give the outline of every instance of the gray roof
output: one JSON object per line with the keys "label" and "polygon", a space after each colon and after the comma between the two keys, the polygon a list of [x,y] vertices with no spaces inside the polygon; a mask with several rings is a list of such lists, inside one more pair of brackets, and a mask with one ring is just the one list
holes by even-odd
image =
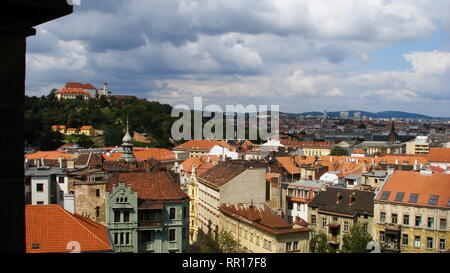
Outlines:
{"label": "gray roof", "polygon": [[351,174],[349,175],[344,177],[344,179],[348,179],[355,180],[360,178],[361,176]]}
{"label": "gray roof", "polygon": [[325,181],[317,180],[299,180],[301,181],[291,182],[292,183],[286,182],[282,182],[282,183],[287,185],[287,188],[292,189],[300,189],[303,187],[310,187],[315,188],[313,187],[320,188],[327,183]]}
{"label": "gray roof", "polygon": [[58,167],[50,166],[46,166],[44,167],[38,167],[40,168],[34,167],[30,167],[25,169],[25,176],[48,176],[58,174],[58,175],[65,174],[66,174],[65,170]]}

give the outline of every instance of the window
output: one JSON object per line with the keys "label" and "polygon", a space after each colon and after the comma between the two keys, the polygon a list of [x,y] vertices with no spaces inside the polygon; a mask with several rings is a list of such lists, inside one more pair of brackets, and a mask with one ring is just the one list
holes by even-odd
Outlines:
{"label": "window", "polygon": [[383,191],[381,195],[380,200],[388,200],[389,197],[391,192],[389,191]]}
{"label": "window", "polygon": [[125,233],[125,243],[126,245],[130,244],[130,233],[126,232],[128,233]]}
{"label": "window", "polygon": [[326,227],[327,225],[327,219],[326,218],[322,218],[322,227]]}
{"label": "window", "polygon": [[40,183],[37,183],[36,186],[36,191],[39,192],[43,192],[44,191],[43,187],[44,189],[44,184]]}
{"label": "window", "polygon": [[432,249],[433,247],[433,238],[431,237],[427,237],[427,246],[426,244],[427,249]]}
{"label": "window", "polygon": [[397,218],[398,218],[397,214],[392,214],[391,219],[392,224],[397,224]]}
{"label": "window", "polygon": [[348,232],[349,224],[346,220],[344,223],[343,230],[344,228],[344,232]]}
{"label": "window", "polygon": [[42,201],[37,201],[36,204],[38,205],[42,205],[45,203]]}
{"label": "window", "polygon": [[429,199],[429,200],[428,204],[431,205],[437,205],[437,201],[438,203],[439,196],[435,195],[431,195]]}
{"label": "window", "polygon": [[176,237],[175,238],[176,230],[174,229],[169,229],[169,241],[175,241]]}
{"label": "window", "polygon": [[293,250],[298,250],[298,241],[294,241],[293,244]]}
{"label": "window", "polygon": [[293,216],[288,216],[288,221],[291,225],[293,221]]}
{"label": "window", "polygon": [[338,217],[333,216],[333,221],[336,222],[338,221]]}
{"label": "window", "polygon": [[432,217],[428,217],[427,226],[427,227],[431,229],[434,228],[434,218]]}
{"label": "window", "polygon": [[114,244],[117,245],[119,244],[119,233],[114,233]]}
{"label": "window", "polygon": [[64,177],[58,177],[58,183],[61,183],[59,184],[64,183]]}
{"label": "window", "polygon": [[100,216],[100,207],[98,206],[96,206],[95,211],[96,217],[99,218]]}
{"label": "window", "polygon": [[403,225],[409,225],[409,215],[404,215],[403,218]]}
{"label": "window", "polygon": [[317,221],[316,216],[317,215],[311,215],[311,224],[315,225],[316,223],[316,219]]}
{"label": "window", "polygon": [[385,232],[382,232],[381,230],[379,238],[380,242],[385,242]]}
{"label": "window", "polygon": [[293,210],[293,202],[289,201],[288,204],[288,210]]}
{"label": "window", "polygon": [[114,222],[116,223],[120,222],[120,211],[115,210],[114,213]]}
{"label": "window", "polygon": [[96,197],[100,197],[100,189],[96,189]]}
{"label": "window", "polygon": [[417,203],[417,202],[419,195],[420,194],[415,193],[411,193],[410,196],[409,201],[407,202],[412,203]]}
{"label": "window", "polygon": [[446,243],[445,239],[440,239],[439,246],[439,250],[444,251],[446,250]]}
{"label": "window", "polygon": [[176,217],[176,208],[170,208],[170,220],[174,220]]}
{"label": "window", "polygon": [[187,208],[185,205],[183,208],[183,217],[184,219],[187,218]]}
{"label": "window", "polygon": [[130,222],[130,212],[127,210],[125,210],[124,213],[124,222],[126,223]]}
{"label": "window", "polygon": [[416,227],[420,227],[421,225],[421,220],[422,220],[421,216],[416,216],[415,219],[415,225]]}
{"label": "window", "polygon": [[290,242],[286,242],[286,251],[291,251],[292,250],[291,247],[292,247],[292,243]]}
{"label": "window", "polygon": [[447,219],[445,218],[440,218],[440,229],[446,229],[447,227]]}
{"label": "window", "polygon": [[415,236],[414,241],[414,247],[416,248],[420,248],[420,236]]}
{"label": "window", "polygon": [[259,246],[259,236],[256,236],[255,244],[258,246]]}
{"label": "window", "polygon": [[386,213],[385,212],[381,212],[380,215],[380,223],[385,223],[386,219]]}
{"label": "window", "polygon": [[408,234],[402,234],[402,244],[405,246],[409,245],[408,244]]}

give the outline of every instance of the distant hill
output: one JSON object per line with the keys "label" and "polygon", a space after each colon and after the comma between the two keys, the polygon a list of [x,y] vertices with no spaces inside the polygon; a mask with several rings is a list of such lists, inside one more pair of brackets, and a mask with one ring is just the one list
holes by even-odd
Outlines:
{"label": "distant hill", "polygon": [[[361,117],[365,116],[375,118],[405,118],[426,119],[430,119],[434,118],[426,115],[424,115],[415,113],[411,113],[399,111],[384,111],[375,113],[363,111],[355,110],[349,110],[345,112],[349,112],[349,118],[353,117],[355,112],[359,112],[361,113]],[[322,116],[324,112],[305,112],[303,113],[297,113],[299,114],[291,113],[280,113],[286,115],[289,117],[295,117],[301,115]],[[329,112],[327,113],[328,117],[339,117],[340,115],[340,111],[335,111],[333,112]]]}

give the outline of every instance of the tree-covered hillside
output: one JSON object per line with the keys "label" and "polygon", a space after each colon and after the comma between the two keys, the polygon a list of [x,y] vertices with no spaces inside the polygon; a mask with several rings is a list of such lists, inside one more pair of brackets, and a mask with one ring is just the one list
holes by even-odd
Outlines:
{"label": "tree-covered hillside", "polygon": [[95,129],[104,131],[104,145],[109,146],[120,145],[125,131],[127,116],[129,119],[130,131],[146,132],[153,142],[147,146],[156,147],[171,147],[170,136],[171,124],[177,119],[170,117],[172,106],[165,104],[161,104],[157,102],[150,102],[144,99],[136,99],[118,100],[114,98],[107,99],[103,97],[86,101],[79,99],[58,101],[55,95],[56,90],[54,88],[48,96],[36,97],[25,97],[25,138],[28,144],[44,149],[52,149],[52,142],[50,138],[59,138],[54,134],[50,133],[52,125],[66,125],[67,128],[79,128],[84,125],[92,125]]}

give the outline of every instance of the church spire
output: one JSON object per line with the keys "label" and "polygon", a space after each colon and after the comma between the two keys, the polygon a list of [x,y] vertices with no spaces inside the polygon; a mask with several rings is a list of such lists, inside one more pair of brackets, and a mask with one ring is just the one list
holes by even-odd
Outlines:
{"label": "church spire", "polygon": [[125,135],[122,140],[123,141],[122,146],[122,154],[119,159],[119,160],[123,160],[127,162],[132,162],[136,161],[136,159],[133,154],[133,149],[132,138],[130,134],[129,133],[129,128],[128,115],[127,118],[127,130]]}

